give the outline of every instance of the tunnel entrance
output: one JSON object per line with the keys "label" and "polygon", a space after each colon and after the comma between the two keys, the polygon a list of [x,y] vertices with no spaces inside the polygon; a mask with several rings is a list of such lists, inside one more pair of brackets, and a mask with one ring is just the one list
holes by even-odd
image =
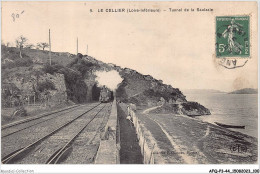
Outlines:
{"label": "tunnel entrance", "polygon": [[99,101],[99,99],[101,88],[100,88],[95,84],[92,88],[92,100],[95,101]]}
{"label": "tunnel entrance", "polygon": [[115,92],[111,91],[111,101],[115,100],[114,99],[114,93]]}

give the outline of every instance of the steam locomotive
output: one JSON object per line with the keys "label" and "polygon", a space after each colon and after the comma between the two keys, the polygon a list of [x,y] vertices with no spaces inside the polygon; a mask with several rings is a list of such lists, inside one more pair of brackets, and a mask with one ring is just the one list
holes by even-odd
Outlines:
{"label": "steam locomotive", "polygon": [[99,100],[101,103],[105,103],[108,102],[113,101],[113,92],[108,89],[107,87],[103,86],[100,92],[100,95]]}

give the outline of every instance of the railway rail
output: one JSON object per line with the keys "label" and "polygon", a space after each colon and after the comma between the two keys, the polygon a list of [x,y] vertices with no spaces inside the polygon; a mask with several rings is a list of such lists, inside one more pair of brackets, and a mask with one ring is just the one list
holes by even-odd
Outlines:
{"label": "railway rail", "polygon": [[[84,105],[82,106],[84,107],[79,107],[72,112],[68,112],[56,113],[55,115],[59,114],[60,116],[56,117],[53,119],[41,123],[23,130],[17,132],[9,136],[7,136],[1,139],[1,153],[2,159],[5,155],[6,156],[12,152],[16,149],[19,149],[31,143],[52,132],[56,129],[64,124],[69,120],[71,120],[82,114],[88,110],[101,103],[97,102],[96,103],[92,103]],[[2,135],[5,135],[13,132],[14,131],[24,128],[33,124],[40,121],[40,120],[52,117],[54,116],[49,116],[51,117],[43,117],[42,119],[38,119],[30,122],[21,124],[2,130]]]}
{"label": "railway rail", "polygon": [[59,163],[59,162],[62,158],[62,157],[66,155],[66,153],[70,150],[72,146],[71,145],[73,142],[86,127],[94,120],[97,116],[106,106],[106,105],[103,107],[88,121],[87,122],[81,129],[77,132],[76,133],[63,147],[56,152],[47,160],[46,164],[54,164]]}
{"label": "railway rail", "polygon": [[73,106],[65,108],[51,112],[46,113],[32,117],[25,119],[16,121],[16,122],[11,123],[1,126],[1,130],[11,127],[24,123],[34,120],[39,119],[43,117],[44,117],[55,114],[56,113],[57,113],[71,109],[77,107],[79,107],[79,105],[73,105]]}
{"label": "railway rail", "polygon": [[71,147],[60,160],[58,163],[65,164],[92,164],[94,163],[96,158],[97,152],[99,148],[103,133],[104,132],[106,131],[106,127],[107,123],[110,118],[110,116],[112,108],[112,103],[110,103],[102,112],[98,114],[96,118],[88,125],[84,131],[80,133],[80,135],[76,138]]}
{"label": "railway rail", "polygon": [[[43,142],[48,138],[52,136],[58,132],[74,122],[80,118],[86,116],[87,113],[93,110],[102,104],[100,103],[89,109],[81,114],[68,121],[67,121],[49,133],[38,139],[30,144],[16,150],[10,153],[3,158],[2,159],[2,163],[6,164],[9,163],[13,163],[20,159],[21,159],[33,149],[37,146]],[[70,145],[77,137],[89,124],[89,123],[93,121],[98,114],[98,113],[107,105],[103,106],[102,107],[89,122],[76,133],[70,140],[70,141],[65,144],[64,147],[58,150],[57,153],[53,153],[56,155],[53,155],[53,159],[48,160],[48,163],[57,163],[62,156],[66,153],[71,146]],[[50,120],[52,119],[48,119],[47,121]]]}
{"label": "railway rail", "polygon": [[22,120],[16,124],[14,124],[8,127],[5,127],[3,131],[2,129],[2,133],[1,138],[4,138],[11,135],[21,131],[32,127],[40,124],[51,120],[56,118],[61,115],[69,113],[85,106],[79,105],[72,107],[64,109],[65,110],[61,110],[48,114],[47,114],[43,116],[37,116],[31,119],[32,118]]}

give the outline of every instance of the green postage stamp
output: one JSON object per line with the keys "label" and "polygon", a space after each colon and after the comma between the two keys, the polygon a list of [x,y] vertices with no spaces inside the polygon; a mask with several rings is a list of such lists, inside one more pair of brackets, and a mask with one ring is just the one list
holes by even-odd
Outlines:
{"label": "green postage stamp", "polygon": [[221,58],[226,57],[224,58],[233,57],[250,57],[250,32],[249,34],[250,26],[250,17],[248,16],[219,16],[217,17],[216,18],[216,57]]}

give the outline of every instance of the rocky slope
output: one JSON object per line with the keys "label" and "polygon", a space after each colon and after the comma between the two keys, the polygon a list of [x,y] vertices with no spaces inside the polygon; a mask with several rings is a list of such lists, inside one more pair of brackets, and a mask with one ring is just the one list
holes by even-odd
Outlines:
{"label": "rocky slope", "polygon": [[[174,88],[170,85],[163,84],[163,80],[158,80],[149,75],[144,75],[132,69],[126,68],[122,68],[113,64],[106,64],[93,58],[89,56],[84,56],[81,58],[85,61],[94,65],[99,65],[92,71],[100,70],[107,71],[114,70],[118,71],[123,80],[118,86],[116,92],[116,96],[119,101],[126,103],[132,103],[137,105],[139,109],[144,109],[150,107],[161,105],[164,106],[160,108],[170,107],[171,112],[174,113],[179,114],[179,113],[190,116],[209,115],[211,114],[209,110],[203,106],[196,102],[191,102],[187,101],[185,96],[183,94],[178,88]],[[176,106],[180,107],[182,108],[176,108]],[[88,76],[92,76],[89,73]]]}
{"label": "rocky slope", "polygon": [[210,109],[208,109],[196,102],[182,102],[184,103],[172,104],[166,103],[162,106],[159,107],[149,112],[149,113],[156,114],[170,114],[185,115],[193,117],[198,116],[205,115],[209,115],[211,114],[209,110]]}
{"label": "rocky slope", "polygon": [[[90,102],[93,101],[98,100],[100,88],[97,83],[95,72],[100,71],[109,71],[113,70],[117,71],[123,80],[117,87],[116,94],[118,100],[127,103],[134,103],[140,108],[144,108],[166,104],[170,104],[174,111],[174,104],[182,104],[181,112],[187,115],[201,115],[210,114],[209,110],[199,104],[188,102],[183,94],[178,88],[174,88],[170,85],[163,84],[162,80],[158,80],[149,75],[143,75],[136,71],[128,68],[122,68],[113,64],[107,64],[97,60],[90,56],[80,54],[74,55],[63,53],[52,53],[54,60],[51,66],[48,63],[48,52],[46,51],[27,49],[23,51],[23,58],[21,59],[17,48],[11,48],[2,46],[2,82],[9,87],[3,87],[7,90],[4,90],[2,85],[2,95],[6,96],[2,99],[2,104],[8,101],[12,103],[15,97],[21,104],[26,96],[30,96],[31,100],[35,100],[39,103],[43,100],[54,103],[58,101],[70,100],[76,103]],[[17,94],[11,93],[15,89]],[[10,84],[14,87],[10,90]]]}

